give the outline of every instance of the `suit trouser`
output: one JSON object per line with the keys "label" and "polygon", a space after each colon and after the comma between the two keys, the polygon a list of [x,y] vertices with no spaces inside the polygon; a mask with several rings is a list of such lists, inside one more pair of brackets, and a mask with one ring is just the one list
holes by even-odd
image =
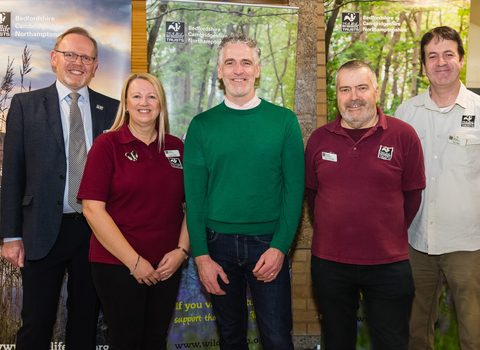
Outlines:
{"label": "suit trouser", "polygon": [[442,290],[444,276],[445,276],[452,292],[458,321],[460,344],[462,350],[480,350],[480,250],[474,251],[462,251],[437,255],[430,255],[417,251],[410,246],[410,259],[416,288],[410,323],[410,335],[409,350],[434,350],[434,325],[438,318],[439,312],[439,300]]}
{"label": "suit trouser", "polygon": [[77,219],[63,218],[57,241],[45,258],[35,261],[25,260],[25,267],[21,269],[23,282],[23,292],[22,325],[17,334],[16,350],[49,350],[55,321],[60,294],[66,270],[68,272],[67,293],[68,291],[67,304],[68,316],[65,341],[67,350],[86,350],[95,349],[98,314],[98,304],[88,260],[89,245],[91,230],[84,217]]}

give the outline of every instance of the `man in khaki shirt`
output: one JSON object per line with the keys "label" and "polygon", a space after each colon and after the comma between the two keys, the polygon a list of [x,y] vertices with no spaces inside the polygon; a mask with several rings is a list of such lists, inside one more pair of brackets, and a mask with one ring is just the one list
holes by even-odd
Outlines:
{"label": "man in khaki shirt", "polygon": [[480,350],[480,161],[480,97],[466,89],[459,79],[460,72],[464,65],[464,50],[460,35],[451,28],[445,26],[432,29],[424,35],[421,42],[422,64],[430,83],[427,91],[405,102],[397,109],[395,116],[414,126],[422,143],[424,154],[427,184],[420,209],[409,229],[410,257],[416,289],[410,325],[410,350],[434,349],[434,325],[438,318],[439,302],[445,275],[452,291],[458,320],[460,342],[462,350]]}

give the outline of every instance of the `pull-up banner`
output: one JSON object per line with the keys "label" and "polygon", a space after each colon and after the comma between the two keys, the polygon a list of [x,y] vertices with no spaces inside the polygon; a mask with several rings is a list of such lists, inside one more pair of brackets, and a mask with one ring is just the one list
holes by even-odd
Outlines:
{"label": "pull-up banner", "polygon": [[[279,6],[264,6],[219,2],[195,1],[161,1],[147,0],[148,61],[149,71],[160,79],[166,92],[171,134],[183,138],[194,116],[217,105],[223,101],[225,94],[217,76],[217,48],[223,37],[231,33],[243,32],[258,41],[261,51],[261,71],[257,91],[258,96],[268,101],[293,110],[294,100],[298,15],[298,8]],[[168,338],[168,350],[193,348],[206,349],[219,349],[219,341],[209,295],[200,283],[193,259],[189,259],[188,263],[183,272],[176,308]],[[261,349],[255,318],[255,311],[253,301],[247,292],[247,304],[249,321],[247,339],[251,350]]]}
{"label": "pull-up banner", "polygon": [[[378,104],[385,114],[393,116],[398,106],[403,102],[425,91],[430,84],[422,69],[420,50],[420,41],[423,35],[432,28],[445,25],[453,28],[460,34],[467,53],[468,43],[470,1],[456,0],[447,1],[427,0],[401,1],[337,1],[325,2],[325,24],[327,86],[327,107],[328,121],[334,120],[338,112],[335,89],[335,75],[340,66],[353,59],[361,60],[367,63],[375,70],[380,88],[380,96]],[[456,317],[451,290],[445,282],[442,290],[439,319],[435,329],[435,349],[447,350],[460,349]],[[357,320],[358,329],[357,349],[362,350],[370,349],[370,336],[368,328],[368,311],[363,300],[361,300]],[[460,75],[460,79],[465,83],[466,64]]]}
{"label": "pull-up banner", "polygon": [[[0,165],[3,160],[3,143],[5,132],[5,124],[11,100],[14,94],[50,86],[56,79],[56,75],[52,70],[50,62],[50,53],[58,36],[71,27],[79,26],[88,30],[98,43],[98,68],[90,86],[98,92],[119,99],[124,80],[130,74],[131,30],[131,0],[84,0],[80,1],[70,0],[1,0],[0,6]],[[15,348],[16,333],[21,325],[20,313],[22,306],[22,284],[20,270],[14,267],[4,260],[0,259],[0,339],[0,350]],[[66,296],[66,285],[64,284],[60,301],[51,349],[60,350],[65,349],[65,331],[67,311],[65,306]],[[103,320],[99,325],[98,349],[109,349],[105,344]]]}

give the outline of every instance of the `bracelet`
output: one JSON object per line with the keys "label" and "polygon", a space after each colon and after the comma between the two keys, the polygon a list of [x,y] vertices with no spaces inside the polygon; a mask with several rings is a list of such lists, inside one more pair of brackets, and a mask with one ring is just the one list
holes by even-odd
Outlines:
{"label": "bracelet", "polygon": [[140,255],[138,255],[137,261],[132,272],[129,274],[132,275],[135,273],[137,267],[140,260]]}
{"label": "bracelet", "polygon": [[185,259],[187,259],[189,255],[187,251],[182,247],[181,246],[177,246],[175,249],[181,250],[186,256]]}

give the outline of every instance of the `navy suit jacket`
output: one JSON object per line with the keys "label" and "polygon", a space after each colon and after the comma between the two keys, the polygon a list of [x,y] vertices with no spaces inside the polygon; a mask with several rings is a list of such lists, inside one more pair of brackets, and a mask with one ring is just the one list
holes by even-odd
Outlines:
{"label": "navy suit jacket", "polygon": [[[66,158],[58,94],[55,83],[49,87],[29,92],[14,95],[7,118],[2,177],[0,238],[22,237],[27,260],[39,260],[46,256],[57,240],[63,215],[63,203],[66,180]],[[120,102],[89,89],[89,95],[92,120],[93,139],[111,127]]]}

